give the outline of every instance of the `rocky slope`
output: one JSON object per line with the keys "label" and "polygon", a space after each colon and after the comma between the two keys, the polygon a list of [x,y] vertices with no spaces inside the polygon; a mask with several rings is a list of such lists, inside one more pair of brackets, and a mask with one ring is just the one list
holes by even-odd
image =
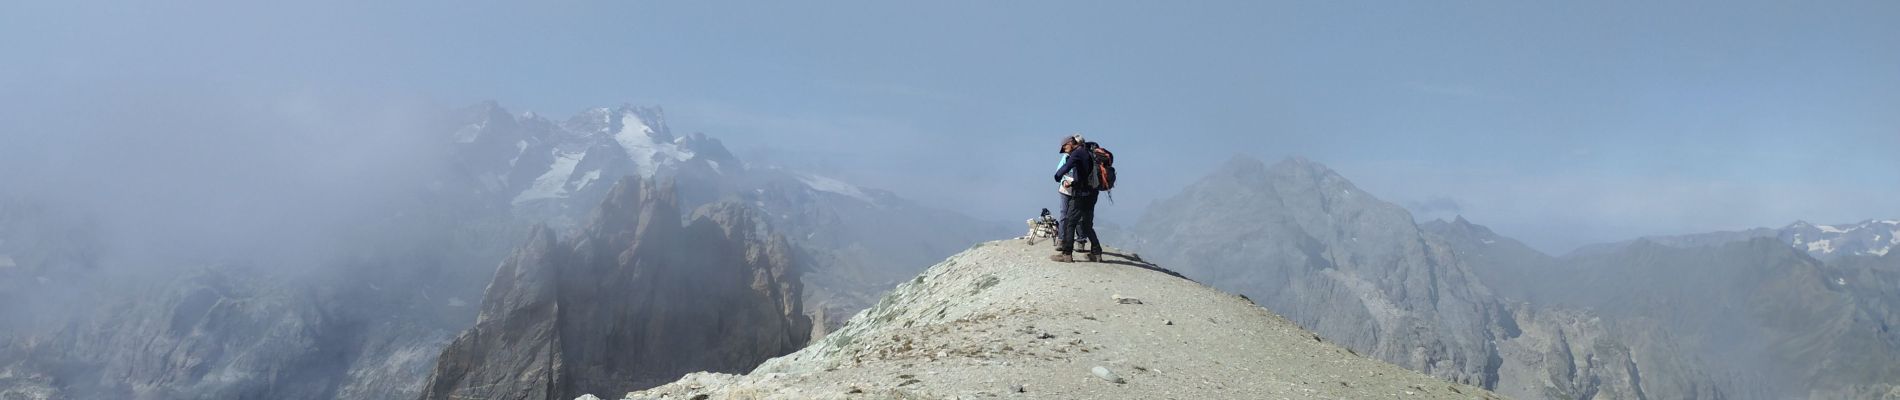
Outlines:
{"label": "rocky slope", "polygon": [[690,225],[682,226],[673,186],[629,177],[616,184],[579,236],[561,241],[548,227],[537,228],[526,244],[500,266],[485,295],[477,322],[442,352],[421,399],[567,399],[583,392],[665,381],[691,371],[741,371],[765,359],[792,351],[807,343],[811,322],[801,311],[801,284],[789,245],[780,237],[768,234],[761,215],[743,205],[720,203],[701,208]]}
{"label": "rocky slope", "polygon": [[[1322,165],[1296,157],[1270,167],[1256,159],[1240,157],[1185,189],[1181,194],[1153,204],[1132,229],[1133,247],[1155,261],[1185,266],[1181,273],[1221,289],[1249,296],[1324,337],[1372,357],[1438,377],[1495,389],[1507,396],[1530,398],[1690,398],[1715,396],[1703,376],[1671,353],[1630,346],[1634,338],[1661,334],[1653,331],[1626,332],[1587,311],[1543,308],[1512,301],[1493,292],[1476,271],[1534,256],[1535,252],[1465,252],[1445,237],[1418,227],[1404,208],[1378,199]],[[1486,236],[1493,244],[1508,246],[1515,241]]]}
{"label": "rocky slope", "polygon": [[1537,292],[1537,287],[1526,283],[1540,281],[1537,277],[1556,268],[1557,259],[1534,249],[1516,240],[1496,233],[1484,226],[1472,223],[1459,215],[1451,221],[1437,220],[1426,222],[1418,225],[1420,229],[1442,239],[1482,282],[1500,296],[1520,301],[1528,299]]}
{"label": "rocky slope", "polygon": [[1058,263],[1047,261],[1048,248],[1010,240],[984,243],[948,259],[894,289],[874,307],[857,314],[841,330],[793,354],[773,359],[746,375],[695,373],[667,385],[624,395],[631,399],[744,398],[782,399],[1113,398],[1144,399],[1263,398],[1417,398],[1474,399],[1498,397],[1477,387],[1443,381],[1358,355],[1244,299],[1177,276],[1156,266],[1112,255],[1106,263]]}

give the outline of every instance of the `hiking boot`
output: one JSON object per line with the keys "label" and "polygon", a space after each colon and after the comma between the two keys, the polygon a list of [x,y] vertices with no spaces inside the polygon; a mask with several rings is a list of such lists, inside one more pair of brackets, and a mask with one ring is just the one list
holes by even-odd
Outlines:
{"label": "hiking boot", "polygon": [[1049,259],[1053,261],[1066,263],[1074,261],[1072,255],[1067,253],[1057,253],[1059,254],[1051,255]]}
{"label": "hiking boot", "polygon": [[1088,253],[1085,257],[1088,262],[1102,262],[1102,254],[1098,253]]}

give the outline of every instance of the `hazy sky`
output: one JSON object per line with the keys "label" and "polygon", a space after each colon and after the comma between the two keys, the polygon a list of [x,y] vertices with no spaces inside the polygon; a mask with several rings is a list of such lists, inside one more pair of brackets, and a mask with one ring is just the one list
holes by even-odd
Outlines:
{"label": "hazy sky", "polygon": [[[493,99],[512,109],[565,117],[586,107],[631,104],[664,106],[676,131],[706,131],[741,153],[806,167],[990,220],[1018,220],[1055,201],[1048,186],[1059,135],[1079,131],[1113,147],[1121,158],[1122,188],[1102,212],[1110,220],[1130,224],[1150,201],[1170,194],[1238,152],[1272,160],[1299,154],[1329,165],[1371,192],[1430,218],[1458,213],[1550,252],[1633,236],[1783,225],[1799,218],[1829,224],[1900,215],[1900,2],[1309,2],[708,2],[199,2],[7,1],[0,8],[0,143],[1,167],[36,176],[83,145],[28,146],[137,125],[85,123],[175,111],[191,118],[154,117],[153,132],[191,136],[172,124],[251,110],[247,125],[266,131],[270,118],[388,118],[372,110],[443,109]],[[362,132],[370,121],[318,123]],[[261,139],[254,145],[295,152]]]}

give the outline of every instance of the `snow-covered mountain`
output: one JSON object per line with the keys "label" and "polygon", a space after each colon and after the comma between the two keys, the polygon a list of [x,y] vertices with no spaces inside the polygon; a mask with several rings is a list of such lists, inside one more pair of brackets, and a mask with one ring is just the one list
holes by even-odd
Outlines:
{"label": "snow-covered mountain", "polygon": [[1900,220],[1869,220],[1854,224],[1830,225],[1818,225],[1803,221],[1798,221],[1777,231],[1777,238],[1807,252],[1816,259],[1826,259],[1838,256],[1859,255],[1884,256],[1897,245],[1900,245]]}
{"label": "snow-covered mountain", "polygon": [[702,134],[676,136],[670,131],[660,108],[627,106],[592,108],[558,123],[535,113],[512,114],[491,101],[465,110],[465,123],[453,131],[454,158],[475,192],[488,201],[516,209],[532,219],[562,217],[570,204],[580,204],[582,209],[598,200],[612,181],[624,175],[649,179],[662,175],[725,175],[743,168],[719,142]]}
{"label": "snow-covered mountain", "polygon": [[1781,228],[1757,228],[1735,231],[1725,231],[1669,236],[1648,236],[1633,240],[1584,246],[1569,254],[1576,256],[1600,254],[1617,251],[1641,240],[1665,246],[1683,248],[1718,246],[1735,242],[1747,241],[1758,238],[1774,238],[1807,253],[1814,258],[1826,261],[1848,256],[1884,256],[1900,244],[1900,220],[1868,220],[1854,224],[1819,225],[1800,220]]}
{"label": "snow-covered mountain", "polygon": [[[513,114],[491,101],[464,110],[453,131],[454,159],[464,187],[445,183],[439,191],[469,191],[488,206],[509,208],[530,221],[545,221],[557,227],[571,226],[577,210],[588,210],[597,204],[613,181],[625,175],[645,179],[670,178],[679,184],[683,207],[695,207],[728,196],[748,197],[757,206],[789,218],[810,204],[793,204],[785,201],[844,201],[847,207],[899,208],[914,207],[894,194],[851,184],[835,178],[768,166],[751,166],[735,157],[720,140],[701,133],[675,135],[667,124],[662,108],[628,106],[591,108],[558,123],[534,112]],[[800,192],[790,196],[780,192]]]}
{"label": "snow-covered mountain", "polygon": [[[535,113],[511,113],[492,101],[465,109],[451,120],[454,170],[436,190],[447,201],[474,201],[473,207],[489,211],[504,210],[522,220],[562,229],[574,228],[602,200],[613,182],[624,176],[674,181],[681,207],[687,210],[732,199],[760,210],[767,218],[765,229],[784,234],[812,260],[806,309],[813,313],[820,329],[842,325],[844,318],[875,301],[875,296],[969,243],[1009,234],[1007,227],[982,222],[957,213],[922,206],[887,191],[859,186],[836,178],[768,165],[753,165],[735,157],[720,140],[701,133],[675,135],[660,108],[627,106],[591,108],[558,123]],[[901,235],[889,235],[893,226],[930,227]]]}

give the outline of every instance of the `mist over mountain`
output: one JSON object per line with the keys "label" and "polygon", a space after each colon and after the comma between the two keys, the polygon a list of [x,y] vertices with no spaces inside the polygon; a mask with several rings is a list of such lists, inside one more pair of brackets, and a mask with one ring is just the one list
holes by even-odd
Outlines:
{"label": "mist over mountain", "polygon": [[[1141,398],[1900,399],[1900,111],[1900,2],[1379,2],[1208,1],[858,2],[580,1],[576,2],[0,0],[0,400],[349,399],[652,397],[670,398]],[[1078,134],[1113,151],[1119,183],[1095,208],[1095,226],[1116,254],[1103,263],[1056,263],[1046,242],[1018,241],[1039,209],[1058,212],[1055,142]]]}
{"label": "mist over mountain", "polygon": [[[409,134],[429,138],[400,163],[406,172],[333,208],[294,196],[321,196],[324,185],[255,198],[284,200],[236,211],[252,216],[312,207],[312,215],[244,233],[192,229],[166,236],[110,218],[156,205],[95,210],[110,203],[57,201],[23,190],[0,204],[0,298],[7,299],[0,393],[27,398],[426,398],[480,393],[539,399],[657,385],[694,371],[741,372],[831,333],[886,292],[967,243],[1013,234],[1011,230],[835,178],[742,160],[709,134],[675,134],[661,109],[629,106],[590,108],[558,122],[537,113],[514,113],[491,101],[445,113]],[[1133,226],[1103,225],[1108,240],[1218,289],[1242,294],[1345,349],[1425,374],[1519,398],[1691,398],[1870,397],[1892,391],[1897,340],[1887,329],[1900,317],[1891,220],[1655,238],[1592,246],[1555,258],[1463,218],[1416,223],[1406,209],[1379,199],[1325,166],[1300,157],[1274,164],[1240,156],[1147,210]],[[186,209],[196,216],[215,208],[198,204]],[[648,302],[601,301],[616,294]]]}
{"label": "mist over mountain", "polygon": [[[814,319],[797,338],[822,334],[898,281],[977,238],[1001,235],[996,227],[952,212],[923,208],[889,193],[814,175],[742,162],[707,134],[673,135],[658,108],[594,108],[559,123],[530,113],[513,114],[490,102],[374,132],[392,137],[354,142],[331,138],[332,154],[376,154],[305,188],[293,172],[316,167],[250,154],[202,167],[253,164],[283,181],[261,191],[168,191],[157,197],[110,197],[71,202],[72,191],[13,185],[0,213],[0,298],[8,299],[0,341],[6,393],[34,398],[405,398],[419,395],[443,347],[476,321],[484,287],[509,251],[535,235],[529,227],[544,223],[546,232],[572,232],[605,199],[620,176],[676,182],[675,223],[685,225],[689,211],[713,203],[744,205],[715,215],[747,213],[758,231],[786,237],[781,262],[798,263],[810,290],[794,291],[796,317]],[[188,164],[138,172],[146,177],[211,173]],[[888,235],[882,230],[893,223],[938,227],[910,235]],[[261,218],[269,221],[222,225],[227,218]],[[154,160],[184,159],[195,153],[161,153]],[[214,179],[207,187],[244,183]]]}

